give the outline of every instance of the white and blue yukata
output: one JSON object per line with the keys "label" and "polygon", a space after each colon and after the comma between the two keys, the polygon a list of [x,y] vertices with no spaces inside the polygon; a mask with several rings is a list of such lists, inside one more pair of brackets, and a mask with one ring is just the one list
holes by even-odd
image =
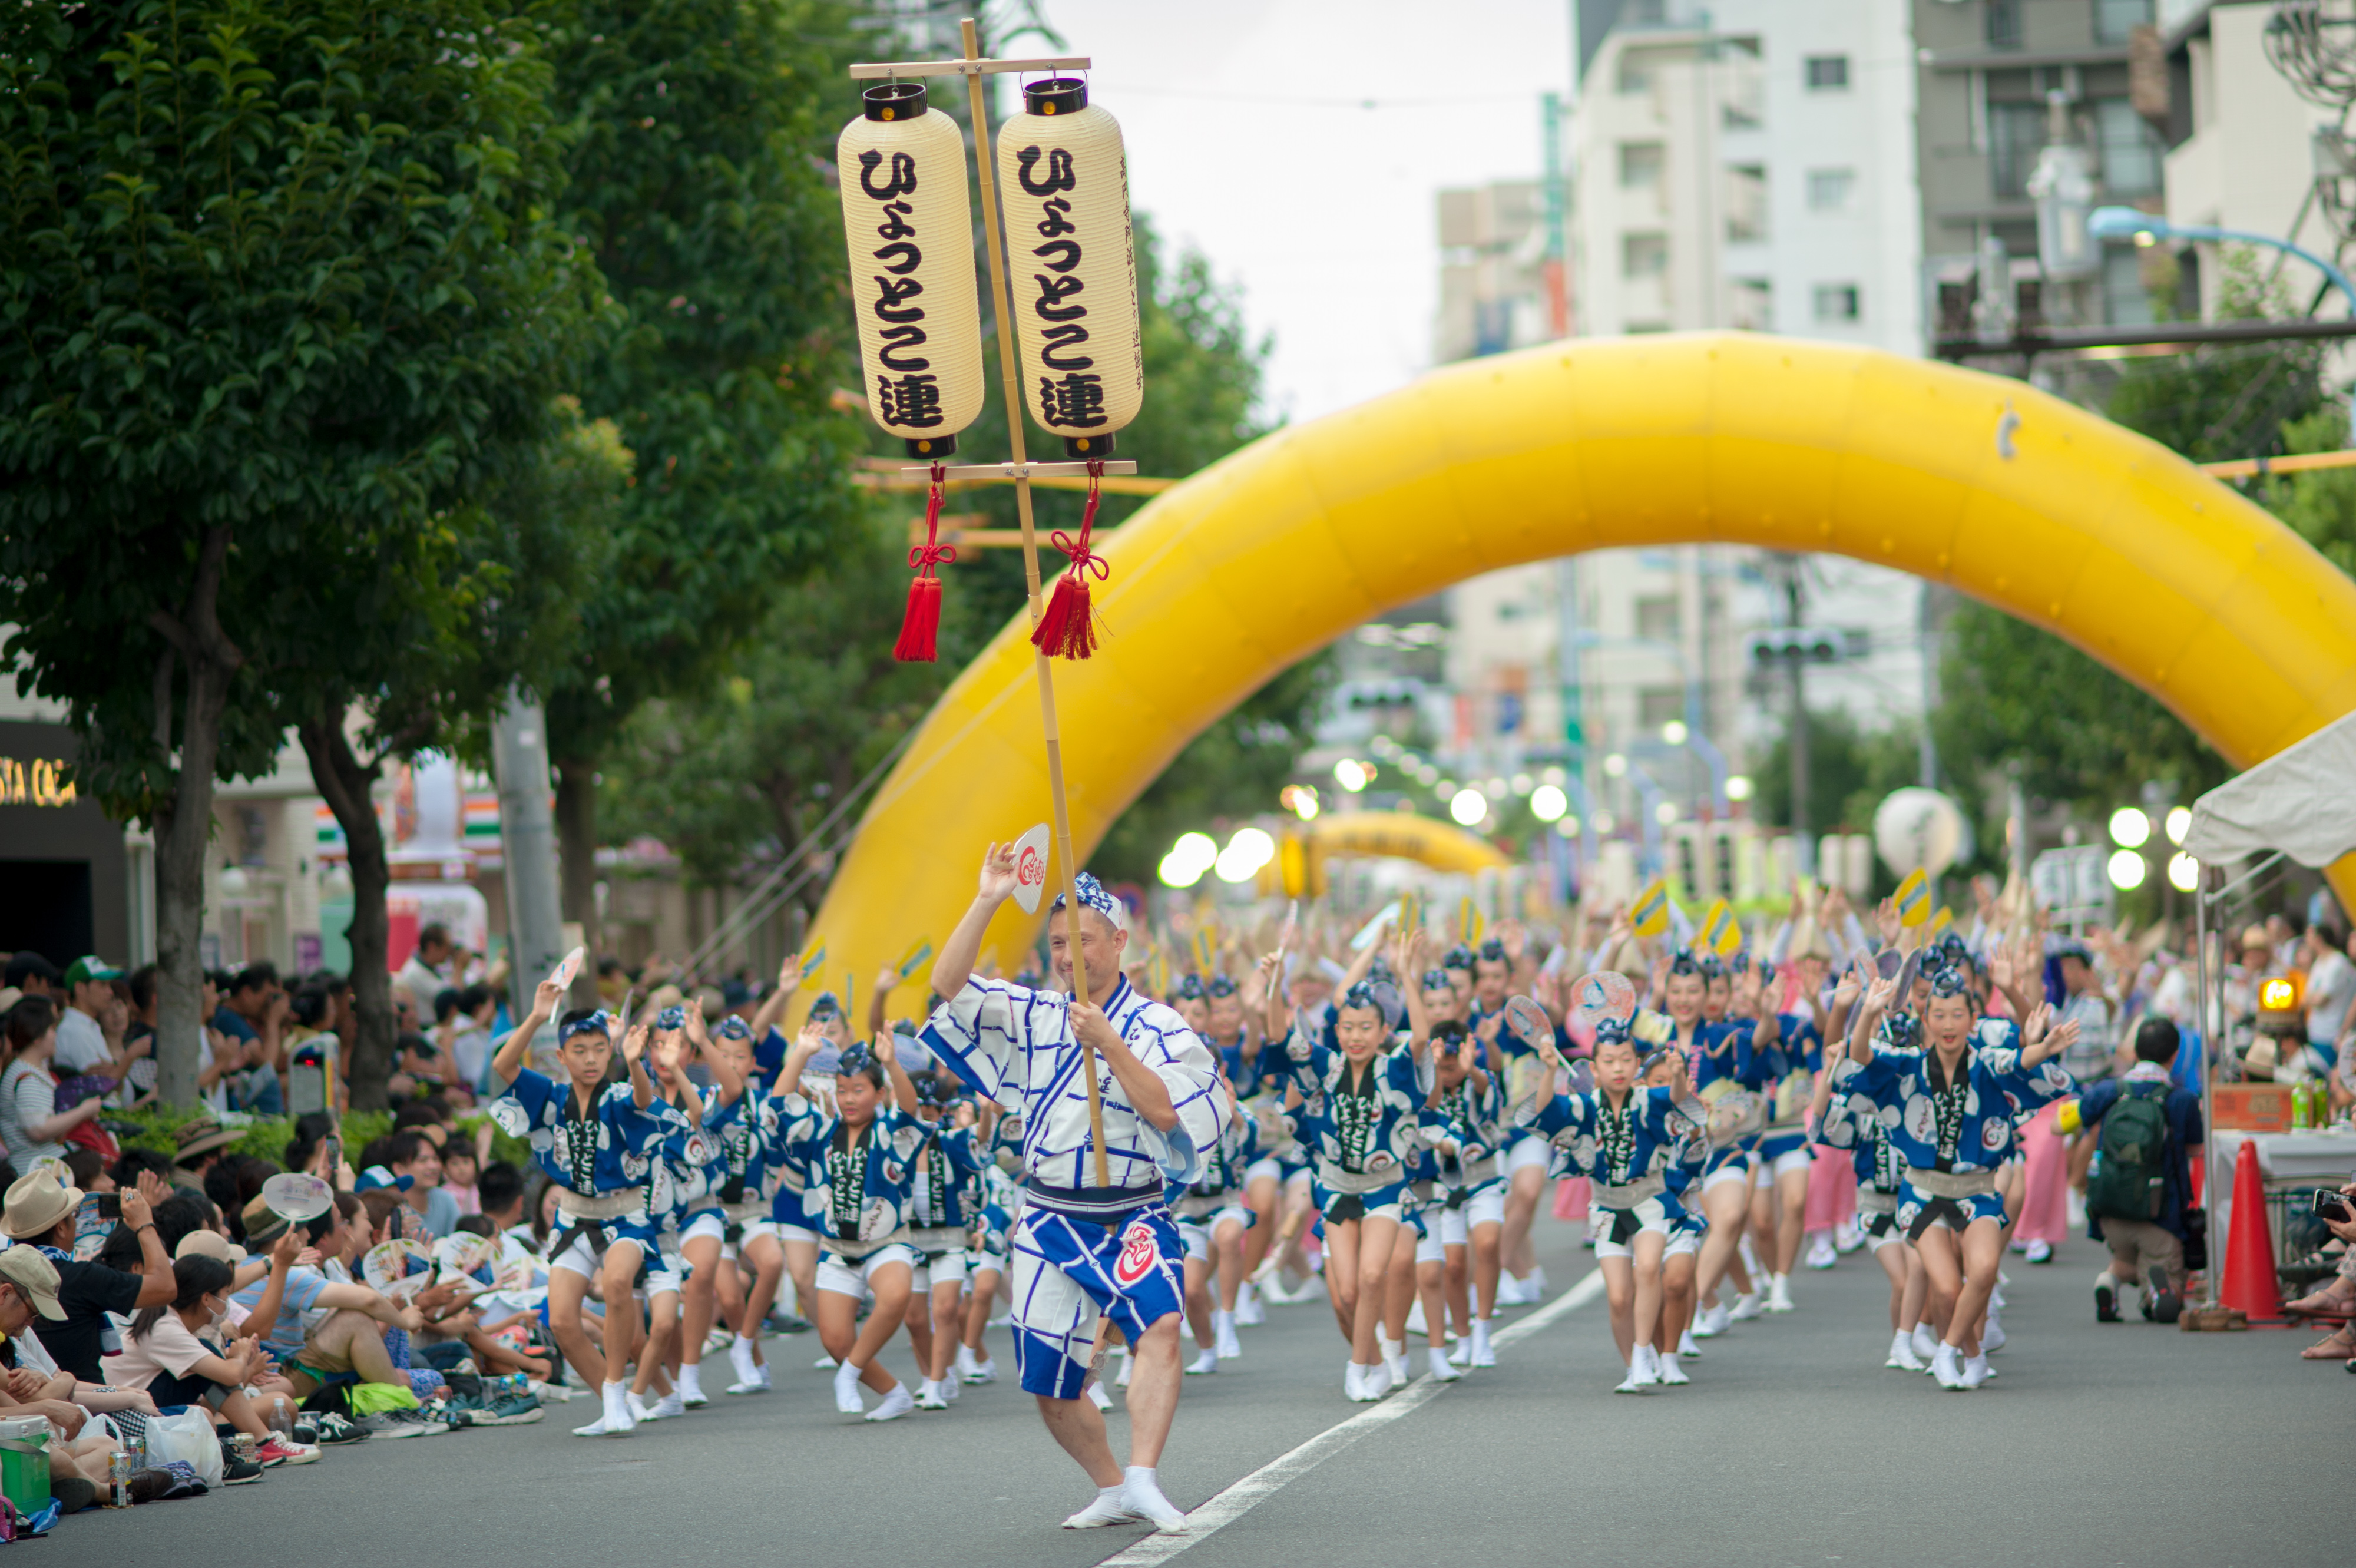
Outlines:
{"label": "white and blue yukata", "polygon": [[549,1240],[550,1267],[595,1278],[598,1260],[612,1241],[626,1240],[638,1247],[642,1265],[658,1256],[662,1225],[674,1206],[670,1169],[663,1155],[666,1139],[689,1126],[684,1118],[659,1096],[641,1111],[627,1079],[603,1086],[583,1115],[571,1085],[525,1068],[490,1112],[509,1135],[525,1138],[541,1170],[560,1188],[560,1227]]}
{"label": "white and blue yukata", "polygon": [[[1832,1147],[1850,1151],[1858,1185],[1857,1202],[1859,1229],[1876,1250],[1903,1240],[1895,1221],[1904,1168],[1871,1105],[1857,1100],[1843,1089],[1835,1090],[1816,1130],[1817,1140]],[[1836,1064],[1836,1081],[1843,1080]]]}
{"label": "white and blue yukata", "polygon": [[1287,1074],[1302,1097],[1305,1114],[1295,1118],[1296,1134],[1312,1154],[1312,1187],[1314,1207],[1328,1224],[1382,1218],[1402,1222],[1407,1217],[1415,1163],[1425,1148],[1419,1119],[1435,1082],[1435,1057],[1428,1047],[1419,1049],[1401,1033],[1392,1047],[1367,1059],[1363,1071],[1355,1071],[1344,1051],[1306,1039],[1296,1026],[1266,1069]]}
{"label": "white and blue yukata", "polygon": [[1616,1105],[1601,1088],[1580,1093],[1557,1092],[1543,1102],[1524,1101],[1515,1107],[1514,1120],[1565,1152],[1572,1169],[1592,1180],[1590,1202],[1601,1216],[1594,1250],[1598,1258],[1631,1256],[1635,1236],[1648,1230],[1670,1240],[1687,1214],[1668,1176],[1673,1166],[1698,1175],[1708,1153],[1706,1108],[1698,1099],[1680,1101],[1674,1086],[1632,1087]]}
{"label": "white and blue yukata", "polygon": [[939,1283],[962,1282],[967,1277],[969,1232],[981,1208],[981,1176],[989,1155],[972,1128],[953,1128],[937,1122],[926,1124],[928,1136],[916,1156],[910,1204],[908,1240],[922,1258],[916,1288],[928,1289]]}
{"label": "white and blue yukata", "polygon": [[[1690,1079],[1704,1102],[1714,1105],[1729,1094],[1747,1089],[1737,1072],[1737,1063],[1756,1026],[1752,1019],[1708,1021],[1697,1018],[1691,1041],[1672,1040],[1686,1056]],[[1749,1185],[1750,1172],[1761,1134],[1754,1133],[1710,1148],[1699,1175],[1699,1189],[1704,1192],[1730,1180]]]}
{"label": "white and blue yukata", "polygon": [[905,1263],[913,1274],[922,1257],[909,1242],[906,1227],[918,1155],[930,1132],[922,1122],[888,1105],[880,1107],[872,1122],[854,1132],[839,1114],[827,1112],[795,1089],[777,1098],[779,1124],[776,1145],[782,1155],[798,1159],[811,1175],[809,1190],[811,1214],[819,1226],[816,1288],[862,1299],[869,1294],[874,1272],[891,1262]]}
{"label": "white and blue yukata", "polygon": [[[1440,1247],[1467,1244],[1472,1229],[1484,1223],[1502,1222],[1506,1182],[1498,1151],[1507,1135],[1503,1092],[1495,1074],[1468,1075],[1454,1089],[1442,1090],[1419,1115],[1435,1168],[1433,1203],[1424,1215],[1426,1239]],[[1425,1248],[1419,1246],[1419,1261],[1423,1261]]]}
{"label": "white and blue yukata", "polygon": [[1996,1187],[1996,1170],[2010,1155],[2016,1141],[2015,1120],[2075,1090],[2073,1081],[2056,1058],[2025,1069],[2019,1048],[1969,1044],[1954,1079],[1947,1079],[1933,1049],[1877,1047],[1872,1059],[1860,1066],[1846,1056],[1837,1069],[1836,1094],[1844,1093],[1854,1102],[1851,1116],[1874,1115],[1902,1165],[1895,1222],[1910,1240],[1918,1240],[1932,1225],[1945,1225],[1959,1235],[1976,1219],[2004,1220],[2003,1201]]}
{"label": "white and blue yukata", "polygon": [[[1066,1400],[1079,1398],[1091,1365],[1097,1316],[1108,1316],[1133,1346],[1162,1318],[1183,1311],[1183,1244],[1163,1197],[1166,1182],[1193,1183],[1233,1117],[1212,1053],[1173,1008],[1143,998],[1121,977],[1101,1010],[1132,1053],[1164,1083],[1178,1118],[1166,1133],[1140,1116],[1104,1059],[1084,1050],[1071,1028],[1069,995],[975,977],[933,1012],[919,1037],[968,1086],[1022,1115],[1023,1208],[1012,1239],[1013,1328],[1022,1387],[1031,1393]],[[1109,1186],[1095,1186],[1084,1056],[1095,1060]]]}
{"label": "white and blue yukata", "polygon": [[1258,1160],[1257,1124],[1249,1114],[1237,1114],[1206,1161],[1197,1181],[1188,1185],[1171,1184],[1164,1194],[1184,1247],[1184,1257],[1209,1262],[1213,1256],[1212,1238],[1218,1224],[1231,1219],[1248,1230],[1258,1218],[1244,1201],[1248,1170]]}
{"label": "white and blue yukata", "polygon": [[1786,1171],[1805,1171],[1813,1162],[1806,1128],[1807,1112],[1813,1098],[1815,1071],[1822,1066],[1821,1038],[1811,1021],[1780,1015],[1778,1038],[1763,1047],[1757,1043],[1755,1026],[1740,1026],[1736,1032],[1732,1077],[1745,1089],[1767,1101],[1770,1122],[1755,1136],[1755,1173],[1761,1186],[1772,1186]]}

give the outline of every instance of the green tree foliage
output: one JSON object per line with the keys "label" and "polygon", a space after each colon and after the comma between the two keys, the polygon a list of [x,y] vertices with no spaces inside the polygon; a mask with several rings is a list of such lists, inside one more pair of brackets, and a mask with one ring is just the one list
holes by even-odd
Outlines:
{"label": "green tree foliage", "polygon": [[[1874,810],[1891,790],[1920,783],[1919,728],[1904,722],[1879,731],[1865,731],[1845,708],[1830,708],[1810,712],[1808,820],[1814,833],[1869,832]],[[1791,822],[1792,789],[1789,736],[1778,736],[1753,771],[1757,817],[1765,822]]]}
{"label": "green tree foliage", "polygon": [[[2356,470],[2341,468],[2267,477],[2254,490],[2254,498],[2283,520],[2341,571],[2356,577]],[[2291,456],[2338,450],[2348,446],[2349,416],[2345,403],[2329,403],[2284,427],[2284,450]]]}
{"label": "green tree foliage", "polygon": [[278,698],[313,665],[334,663],[354,621],[448,562],[442,520],[538,448],[595,282],[547,218],[563,179],[544,99],[549,74],[527,31],[476,0],[320,0],[274,8],[247,0],[131,0],[80,5],[35,0],[0,16],[0,618],[16,624],[7,656],[22,686],[67,703],[80,739],[79,778],[120,817],[150,821],[156,832],[162,1095],[174,1103],[194,1100],[201,885],[215,778],[254,774],[270,765],[289,716]]}
{"label": "green tree foliage", "polygon": [[661,0],[630,5],[558,0],[538,15],[555,73],[554,102],[572,139],[567,217],[608,280],[618,325],[579,389],[585,415],[611,421],[637,462],[614,526],[614,556],[583,607],[576,653],[546,693],[568,913],[594,930],[594,779],[631,716],[656,696],[707,690],[726,660],[759,630],[777,593],[841,547],[851,516],[845,478],[856,427],[827,403],[850,323],[842,306],[843,236],[825,156],[855,100],[838,65],[850,55],[847,7],[814,0]]}
{"label": "green tree foliage", "polygon": [[[2289,342],[2205,348],[2190,353],[2128,360],[2103,408],[2109,418],[2153,439],[2197,463],[2280,454],[2285,424],[2311,414],[2322,399],[2323,347],[2316,342]],[[2299,316],[2280,282],[2267,283],[2249,246],[2227,246],[2220,285],[2217,318],[2228,320]]]}

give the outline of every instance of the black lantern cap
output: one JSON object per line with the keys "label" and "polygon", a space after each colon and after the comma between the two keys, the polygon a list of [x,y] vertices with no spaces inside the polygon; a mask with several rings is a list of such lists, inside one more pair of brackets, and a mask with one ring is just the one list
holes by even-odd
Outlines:
{"label": "black lantern cap", "polygon": [[926,85],[920,81],[887,81],[865,89],[862,95],[864,117],[870,121],[894,122],[922,117],[928,108]]}
{"label": "black lantern cap", "polygon": [[1108,458],[1115,453],[1117,446],[1115,435],[1111,433],[1076,436],[1066,435],[1062,438],[1066,457],[1075,460]]}
{"label": "black lantern cap", "polygon": [[1087,106],[1087,85],[1085,80],[1077,78],[1055,78],[1025,85],[1023,89],[1026,111],[1031,113],[1046,116],[1073,113]]}
{"label": "black lantern cap", "polygon": [[956,434],[941,435],[904,437],[906,453],[911,457],[924,459],[937,459],[956,454],[958,447]]}

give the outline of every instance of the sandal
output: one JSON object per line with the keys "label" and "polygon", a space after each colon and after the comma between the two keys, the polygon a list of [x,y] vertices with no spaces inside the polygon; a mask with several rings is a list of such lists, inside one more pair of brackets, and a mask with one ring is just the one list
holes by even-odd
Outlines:
{"label": "sandal", "polygon": [[2302,1359],[2318,1360],[2333,1359],[2347,1360],[2356,1356],[2356,1337],[2348,1326],[2343,1326],[2301,1352]]}
{"label": "sandal", "polygon": [[2344,1319],[2356,1315],[2356,1290],[2344,1290],[2340,1288],[2347,1277],[2342,1275],[2330,1285],[2284,1305],[2283,1312],[2289,1316],[2315,1316]]}

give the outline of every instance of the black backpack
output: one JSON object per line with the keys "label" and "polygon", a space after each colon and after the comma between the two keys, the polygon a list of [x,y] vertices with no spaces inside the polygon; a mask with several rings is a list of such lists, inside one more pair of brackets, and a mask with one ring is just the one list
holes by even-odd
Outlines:
{"label": "black backpack", "polygon": [[2162,1082],[2126,1086],[2103,1120],[2097,1144],[2097,1159],[2088,1179],[2086,1205],[2092,1215],[2150,1222],[2158,1219],[2164,1198],[2165,1155],[2168,1133],[2165,1100],[2169,1085]]}

